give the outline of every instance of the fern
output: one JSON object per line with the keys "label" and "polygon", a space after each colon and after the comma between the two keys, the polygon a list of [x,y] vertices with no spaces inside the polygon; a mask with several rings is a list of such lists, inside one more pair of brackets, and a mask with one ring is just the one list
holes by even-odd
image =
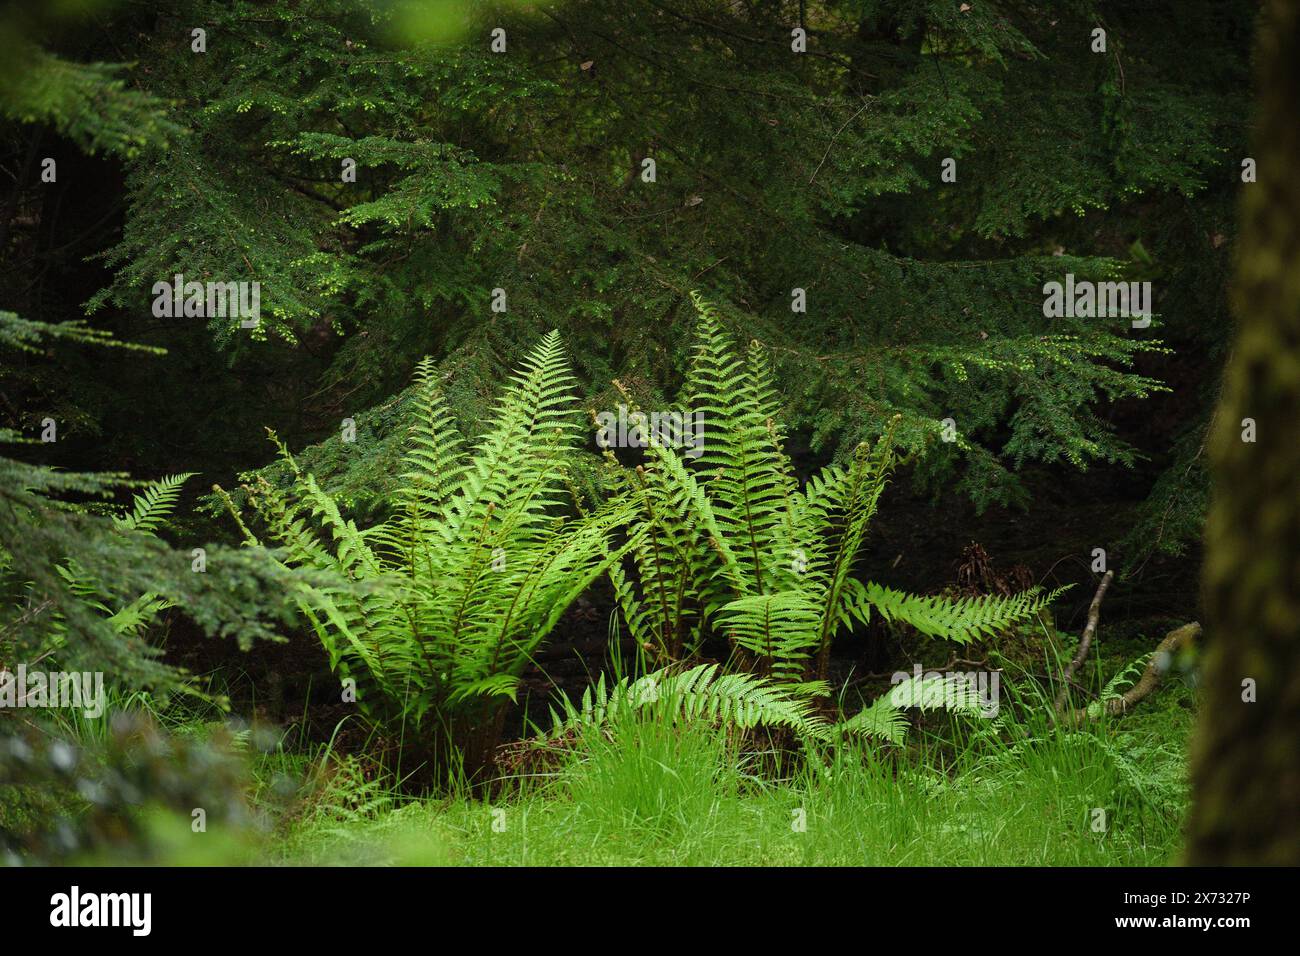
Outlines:
{"label": "fern", "polygon": [[163,478],[148,485],[143,493],[134,496],[132,508],[129,513],[114,518],[114,524],[121,530],[154,534],[171,513],[179,499],[181,487],[195,473],[184,473]]}
{"label": "fern", "polygon": [[1141,676],[1151,658],[1156,654],[1152,651],[1140,656],[1116,673],[1107,683],[1101,693],[1099,700],[1103,702],[1123,697],[1123,689],[1132,686]]}
{"label": "fern", "polygon": [[837,725],[838,730],[887,741],[894,744],[901,744],[905,738],[909,724],[905,711],[891,700],[889,695],[884,695],[862,709],[851,718]]}
{"label": "fern", "polygon": [[962,675],[939,674],[935,673],[911,677],[893,686],[890,691],[878,698],[847,720],[835,725],[835,732],[875,737],[898,745],[904,741],[909,724],[906,712],[910,707],[921,711],[944,709],[952,713],[968,717],[985,717],[984,706],[977,689]]}
{"label": "fern", "polygon": [[[165,610],[176,605],[151,590],[115,607],[102,578],[90,573],[73,558],[54,569],[64,581],[70,592],[78,597],[84,606],[96,612],[115,636],[140,639],[148,626]],[[121,534],[154,536],[175,509],[183,485],[194,473],[186,473],[166,477],[146,485],[142,492],[134,495],[130,511],[110,516],[114,526]],[[49,636],[50,647],[57,649],[66,644],[68,624],[63,614],[57,612],[52,618]]]}
{"label": "fern", "polygon": [[702,455],[690,465],[671,448],[652,443],[646,464],[631,479],[615,474],[636,506],[646,537],[633,551],[631,573],[616,567],[610,573],[621,609],[635,639],[663,661],[682,661],[709,635],[723,635],[745,666],[790,683],[827,680],[832,640],[877,612],[888,621],[909,623],[923,633],[961,643],[997,633],[1039,611],[1059,595],[1034,589],[1010,597],[958,598],[913,596],[859,580],[859,555],[895,460],[891,421],[875,446],[859,445],[846,465],[830,465],[800,489],[784,441],[777,396],[767,357],[757,342],[738,354],[710,305],[694,296],[699,315],[692,364],[686,383],[687,402],[704,420]]}
{"label": "fern", "polygon": [[561,694],[550,712],[552,726],[542,739],[556,741],[580,729],[610,727],[628,713],[652,710],[655,718],[670,723],[707,722],[743,730],[761,726],[788,728],[807,745],[825,744],[849,734],[902,744],[909,725],[907,709],[932,710],[940,707],[971,718],[984,715],[978,692],[966,681],[953,676],[927,675],[900,683],[847,720],[830,725],[811,704],[811,697],[824,689],[813,686],[798,687],[783,681],[741,673],[722,673],[718,664],[700,664],[681,671],[671,667],[634,679],[625,677],[608,686],[604,674],[586,688],[577,704]]}
{"label": "fern", "polygon": [[819,609],[802,591],[786,591],[738,599],[726,605],[718,616],[719,624],[735,643],[750,653],[754,659],[771,662],[773,675],[784,680],[796,681],[800,679],[809,661],[817,649],[817,626],[820,616]]}
{"label": "fern", "polygon": [[979,637],[995,635],[1017,621],[1025,620],[1049,605],[1068,588],[1062,587],[1045,594],[1038,587],[1007,597],[989,595],[971,598],[955,598],[909,595],[870,582],[860,597],[860,610],[865,618],[873,607],[889,622],[903,621],[924,634],[965,644]]}
{"label": "fern", "polygon": [[1142,655],[1118,671],[1104,686],[1097,700],[1089,702],[1086,709],[1089,716],[1093,718],[1100,717],[1109,701],[1121,699],[1124,695],[1125,689],[1134,685],[1141,677],[1149,662],[1156,652],[1152,651]]}
{"label": "fern", "polygon": [[301,607],[339,676],[357,681],[360,703],[377,716],[400,716],[426,726],[451,726],[453,742],[473,766],[495,742],[504,701],[515,697],[520,677],[574,598],[642,542],[635,533],[619,548],[610,547],[613,534],[633,516],[629,504],[617,500],[573,520],[565,517],[564,489],[578,431],[569,373],[558,334],[552,332],[527,356],[498,401],[494,420],[471,450],[450,415],[427,359],[415,372],[415,401],[399,488],[390,517],[373,527],[359,528],[309,473],[303,475],[287,450],[280,449],[295,478],[286,492],[262,483],[247,490],[268,534],[285,549],[288,564],[330,573],[335,583],[309,588]]}
{"label": "fern", "polygon": [[795,696],[788,688],[772,680],[746,674],[721,673],[718,664],[703,664],[679,671],[667,668],[634,680],[626,676],[608,687],[603,673],[595,684],[586,688],[578,705],[561,695],[559,710],[551,708],[552,728],[547,737],[554,740],[580,728],[603,727],[613,723],[624,714],[653,706],[657,717],[671,723],[707,721],[742,729],[764,726],[788,728],[807,740],[827,739],[829,726],[818,716],[808,699]]}

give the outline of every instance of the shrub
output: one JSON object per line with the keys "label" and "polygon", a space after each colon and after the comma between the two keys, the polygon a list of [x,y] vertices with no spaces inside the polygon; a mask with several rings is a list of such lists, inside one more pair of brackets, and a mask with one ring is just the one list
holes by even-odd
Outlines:
{"label": "shrub", "polygon": [[630,517],[627,505],[613,504],[569,520],[560,507],[578,428],[569,374],[557,333],[552,332],[530,353],[499,401],[493,422],[471,452],[454,424],[427,359],[416,370],[417,399],[400,488],[389,518],[364,530],[343,515],[337,502],[280,447],[293,473],[292,487],[284,492],[263,481],[247,490],[255,508],[292,566],[333,573],[336,585],[304,587],[300,605],[340,677],[356,680],[359,702],[377,717],[410,721],[423,730],[436,729],[449,748],[436,750],[446,772],[461,769],[472,779],[484,765],[499,739],[506,701],[514,698],[519,679],[570,603],[623,553],[610,550],[610,533]]}

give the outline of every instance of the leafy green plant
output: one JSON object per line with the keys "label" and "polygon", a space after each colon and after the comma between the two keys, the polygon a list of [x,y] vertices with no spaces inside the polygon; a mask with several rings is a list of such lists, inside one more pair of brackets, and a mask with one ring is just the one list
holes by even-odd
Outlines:
{"label": "leafy green plant", "polygon": [[1035,588],[1009,597],[955,598],[911,595],[858,579],[860,550],[895,459],[889,429],[874,446],[859,445],[847,466],[830,465],[800,487],[784,443],[779,404],[765,351],[756,341],[739,355],[710,307],[696,296],[699,323],[685,394],[692,410],[703,415],[702,453],[692,464],[663,442],[651,440],[647,464],[624,479],[647,531],[633,549],[633,574],[611,567],[614,588],[634,638],[657,658],[673,662],[693,655],[710,635],[722,635],[741,667],[807,691],[825,693],[832,639],[857,623],[866,624],[874,611],[889,621],[907,623],[925,634],[964,643],[1028,618],[1056,598]]}
{"label": "leafy green plant", "polygon": [[[70,592],[80,597],[83,603],[100,614],[116,636],[128,639],[140,639],[146,628],[167,608],[174,606],[173,602],[153,591],[147,592],[119,606],[97,576],[83,568],[73,558],[55,569],[64,580]],[[113,527],[121,534],[154,537],[175,508],[182,486],[193,474],[188,473],[165,477],[146,485],[144,491],[135,495],[129,511],[112,516]],[[64,644],[68,627],[65,617],[56,611],[51,617],[51,647],[56,648]]]}
{"label": "leafy green plant", "polygon": [[[222,566],[222,574],[193,574],[190,550],[174,549],[156,533],[176,501],[183,475],[145,486],[128,513],[120,514],[109,502],[124,490],[142,487],[125,473],[64,470],[44,461],[48,446],[10,428],[0,427],[0,445],[8,446],[0,457],[0,666],[32,661],[56,649],[60,666],[74,670],[111,672],[122,687],[164,689],[182,684],[183,672],[162,662],[157,644],[145,639],[147,624],[166,606],[178,607],[207,633],[235,637],[244,650],[258,639],[274,639],[273,619],[285,618],[287,575],[263,554],[208,545],[207,561]],[[158,354],[158,348],[117,341],[105,332],[77,321],[54,324],[30,320],[0,309],[0,351],[38,354],[52,345],[109,347],[139,355]]]}
{"label": "leafy green plant", "polygon": [[521,675],[570,603],[624,553],[610,548],[610,534],[630,517],[628,505],[615,503],[568,520],[561,505],[578,428],[569,373],[558,334],[553,331],[529,354],[498,403],[495,418],[471,453],[449,414],[430,361],[421,362],[416,374],[416,411],[410,427],[402,485],[389,518],[364,530],[342,514],[338,503],[280,447],[295,479],[287,492],[263,482],[248,489],[253,504],[290,565],[332,573],[337,583],[303,588],[300,605],[340,677],[356,680],[360,702],[379,716],[442,725],[454,747],[446,756],[472,776],[483,765],[499,737],[507,699],[513,699]]}
{"label": "leafy green plant", "polygon": [[604,673],[583,694],[577,704],[561,695],[557,709],[551,708],[552,728],[548,735],[552,740],[580,728],[599,728],[617,721],[624,713],[653,706],[657,717],[664,723],[680,725],[705,720],[741,729],[763,726],[788,728],[807,739],[828,737],[829,726],[807,701],[793,696],[773,680],[746,674],[722,674],[717,664],[702,664],[683,670],[666,669],[634,679],[626,676],[607,686]]}
{"label": "leafy green plant", "polygon": [[946,710],[958,716],[974,718],[982,715],[982,704],[976,689],[958,675],[927,674],[906,679],[844,721],[832,722],[822,715],[799,686],[792,687],[775,679],[742,673],[724,673],[718,664],[702,664],[683,669],[675,664],[639,678],[624,677],[608,685],[604,674],[586,688],[577,703],[562,695],[551,711],[552,726],[534,741],[540,747],[615,724],[630,712],[650,712],[658,722],[672,726],[708,724],[730,731],[747,731],[758,727],[787,729],[806,747],[816,748],[852,737],[873,738],[900,745],[909,730],[908,710]]}
{"label": "leafy green plant", "polygon": [[[975,687],[961,675],[945,675],[936,673],[914,676],[892,686],[890,690],[835,727],[838,732],[887,740],[893,743],[902,743],[910,726],[906,712],[910,709],[922,711],[943,709],[956,716],[970,718],[984,717],[983,704]],[[993,726],[999,725],[994,717]]]}
{"label": "leafy green plant", "polygon": [[1110,702],[1122,700],[1126,690],[1136,684],[1140,679],[1149,662],[1156,652],[1152,651],[1140,656],[1120,669],[1107,681],[1097,699],[1086,704],[1086,711],[1089,717],[1098,717],[1103,713]]}

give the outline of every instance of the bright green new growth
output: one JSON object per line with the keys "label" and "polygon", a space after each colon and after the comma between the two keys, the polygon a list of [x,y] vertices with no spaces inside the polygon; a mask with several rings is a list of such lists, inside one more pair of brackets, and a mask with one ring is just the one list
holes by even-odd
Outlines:
{"label": "bright green new growth", "polygon": [[800,489],[784,444],[778,400],[764,349],[756,342],[738,356],[711,307],[696,297],[699,319],[694,356],[686,387],[688,407],[704,416],[702,452],[692,467],[673,449],[652,441],[648,466],[637,470],[631,490],[648,533],[633,550],[635,573],[631,578],[615,567],[610,576],[634,638],[661,660],[676,661],[692,655],[709,635],[723,635],[742,667],[812,692],[825,692],[832,639],[855,622],[867,624],[874,609],[889,621],[909,624],[927,635],[965,643],[980,635],[991,635],[1032,616],[1058,595],[1034,589],[1007,598],[956,599],[907,595],[857,578],[860,550],[895,458],[888,429],[875,446],[859,445],[847,466],[830,465]]}
{"label": "bright green new growth", "polygon": [[471,454],[448,411],[429,360],[422,362],[416,374],[417,397],[401,488],[390,518],[364,530],[342,515],[338,504],[282,450],[296,478],[287,494],[264,483],[249,492],[272,537],[286,547],[288,564],[334,573],[338,584],[304,589],[300,604],[339,676],[357,681],[359,703],[372,709],[392,708],[420,723],[430,717],[451,726],[453,738],[477,745],[479,757],[496,742],[505,698],[514,698],[519,678],[570,603],[623,554],[610,548],[610,534],[630,516],[626,506],[612,505],[571,520],[564,517],[562,497],[578,430],[570,376],[557,332],[552,332],[529,354],[498,403],[494,420]]}
{"label": "bright green new growth", "polygon": [[559,710],[551,709],[552,727],[542,740],[555,741],[579,729],[604,728],[635,711],[647,711],[662,724],[673,725],[704,723],[745,732],[758,727],[783,728],[792,732],[805,746],[830,743],[849,735],[901,743],[909,727],[906,709],[932,710],[943,707],[956,714],[974,717],[982,711],[976,690],[958,676],[929,675],[906,679],[846,721],[831,724],[800,689],[773,679],[742,673],[721,673],[718,664],[702,664],[683,670],[671,667],[634,679],[624,677],[607,687],[604,673],[586,689],[577,705],[561,694],[558,699]]}
{"label": "bright green new growth", "polygon": [[165,477],[149,484],[142,493],[134,495],[130,512],[114,517],[114,524],[120,531],[154,534],[162,527],[175,508],[180,496],[181,487],[194,473],[186,473]]}
{"label": "bright green new growth", "polygon": [[863,737],[901,745],[910,727],[907,710],[930,711],[941,709],[963,718],[992,718],[996,727],[1000,720],[987,712],[976,687],[965,675],[928,673],[904,679],[848,719],[833,723],[821,714],[808,696],[810,685],[792,685],[770,678],[742,673],[721,673],[718,664],[700,664],[684,670],[674,665],[636,679],[625,677],[608,686],[604,673],[585,690],[577,703],[559,694],[557,708],[550,709],[552,727],[534,742],[547,745],[580,731],[607,728],[638,712],[670,727],[703,724],[742,732],[761,727],[789,730],[811,755],[833,752],[820,747]]}

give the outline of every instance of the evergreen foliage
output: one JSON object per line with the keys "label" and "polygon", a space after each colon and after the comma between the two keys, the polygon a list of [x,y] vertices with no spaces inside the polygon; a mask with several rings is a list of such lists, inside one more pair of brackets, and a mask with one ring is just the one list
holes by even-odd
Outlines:
{"label": "evergreen foliage", "polygon": [[[209,545],[203,550],[212,572],[196,573],[191,548],[174,549],[158,536],[187,475],[173,476],[145,486],[127,511],[120,512],[109,503],[119,491],[140,485],[121,473],[68,472],[13,456],[0,457],[0,644],[0,664],[8,669],[49,659],[47,669],[104,671],[115,684],[174,688],[183,675],[161,660],[161,651],[144,633],[145,626],[167,607],[179,606],[205,631],[235,638],[245,650],[259,639],[280,639],[275,628],[289,616],[284,593],[298,586],[258,554]],[[103,346],[118,344],[77,324],[49,326],[0,312],[0,343],[30,350],[46,337]],[[0,440],[21,452],[41,443],[10,429],[0,429]]]}
{"label": "evergreen foliage", "polygon": [[[1197,622],[1174,629],[1154,652],[1145,636],[1209,610],[1212,662],[1191,847],[1202,859],[1285,859],[1300,844],[1270,831],[1295,779],[1289,699],[1295,527],[1295,271],[1286,269],[1300,203],[1292,166],[1297,0],[1254,0],[326,0],[76,0],[0,10],[0,745],[0,855],[20,864],[109,850],[151,862],[208,802],[232,843],[204,848],[216,860],[273,816],[285,861],[306,833],[418,822],[469,860],[600,860],[763,860],[931,862],[1167,861],[1188,807],[1182,748],[1194,699],[1167,680],[1172,706],[1150,713],[1172,647],[1190,669]],[[82,706],[13,695],[16,669],[85,678]],[[1056,599],[1095,574],[1104,575],[1054,701],[1053,661],[1084,612]],[[1210,461],[1227,477],[1206,532],[1209,609],[1195,609]],[[1247,137],[1251,33],[1259,28],[1264,134]],[[1098,303],[1105,289],[1143,290],[1137,315]],[[689,442],[640,417],[686,411]],[[422,809],[406,797],[433,782],[452,799]],[[213,306],[250,289],[258,315]],[[614,407],[639,430],[608,444]],[[485,822],[479,785],[490,787],[493,838],[477,839]],[[1228,262],[1237,257],[1238,302],[1227,309]]]}
{"label": "evergreen foliage", "polygon": [[[1202,277],[1221,275],[1228,206],[1210,186],[1234,176],[1245,68],[1238,41],[1252,25],[1253,3],[1204,0],[1130,7],[1071,0],[1047,11],[1021,0],[961,4],[846,0],[729,5],[707,0],[631,3],[582,0],[541,8],[474,4],[457,23],[409,17],[389,3],[316,0],[287,7],[189,0],[163,16],[124,6],[109,35],[127,35],[140,70],[99,109],[99,128],[78,132],[77,78],[22,85],[11,117],[49,120],[87,144],[121,142],[120,127],[167,150],[127,150],[127,212],[120,241],[105,255],[114,277],[87,305],[140,311],[154,282],[177,273],[262,282],[265,319],[255,332],[212,318],[211,340],[237,357],[326,345],[325,389],[381,410],[421,354],[478,378],[465,419],[482,418],[484,382],[498,374],[508,344],[559,327],[586,382],[626,381],[647,404],[673,392],[692,315],[687,290],[702,285],[739,336],[763,340],[776,361],[792,430],[842,461],[896,415],[895,442],[917,452],[916,478],[934,489],[955,484],[978,504],[1027,501],[1020,474],[1035,463],[1135,462],[1140,448],[1113,427],[1107,408],[1157,391],[1158,340],[1195,343],[1197,319],[1218,314],[1223,292]],[[1041,286],[1068,273],[1094,280],[1158,276],[1157,332],[1106,319],[1043,319]],[[326,484],[358,499],[388,446],[358,456],[305,458]],[[1176,551],[1196,521],[1164,521],[1160,547]],[[1200,481],[1198,458],[1160,451],[1162,461]],[[947,417],[957,422],[958,441],[927,446]],[[1107,53],[1092,52],[1089,36],[1099,22],[1107,29]],[[192,51],[190,24],[205,24],[207,52]],[[791,26],[808,30],[807,53],[792,52]],[[508,38],[506,53],[492,52],[488,33],[499,26]],[[507,291],[508,311],[490,310],[492,289]],[[790,311],[793,288],[806,290],[807,312]],[[955,183],[940,178],[944,158],[958,162]],[[1157,522],[1169,499],[1162,493],[1146,514]],[[1199,512],[1196,495],[1176,501],[1174,510]],[[356,182],[343,181],[343,160],[355,161]],[[657,164],[653,183],[642,179],[645,159]],[[1192,59],[1178,36],[1201,44]]]}

